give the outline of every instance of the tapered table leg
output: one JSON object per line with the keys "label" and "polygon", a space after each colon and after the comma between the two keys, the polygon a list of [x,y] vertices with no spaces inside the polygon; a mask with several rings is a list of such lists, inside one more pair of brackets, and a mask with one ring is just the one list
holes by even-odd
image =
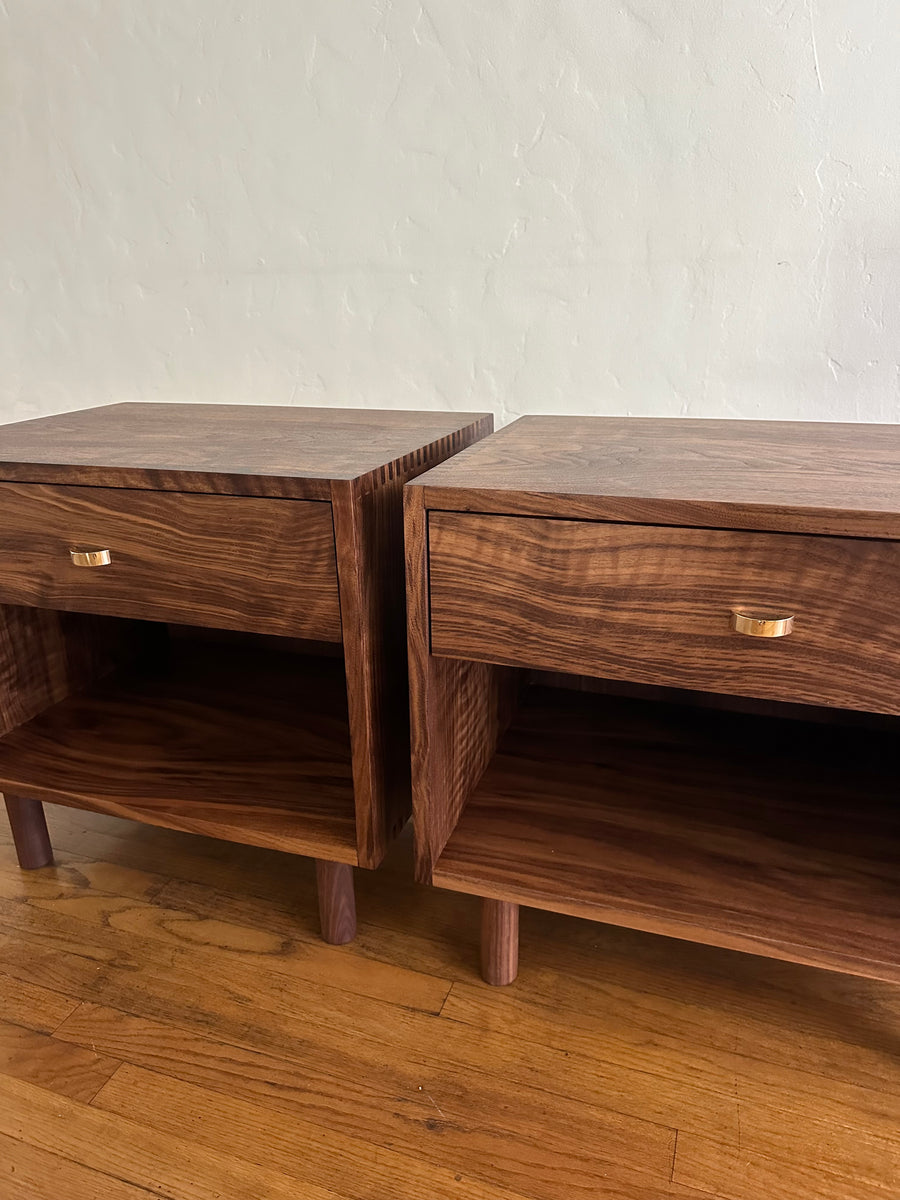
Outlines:
{"label": "tapered table leg", "polygon": [[11,796],[4,796],[19,865],[24,869],[35,869],[50,865],[54,858],[42,803],[34,800]]}
{"label": "tapered table leg", "polygon": [[356,934],[356,915],[353,872],[352,866],[324,860],[316,860],[318,899],[322,937],[327,943],[340,945],[352,941]]}
{"label": "tapered table leg", "polygon": [[519,923],[519,906],[515,903],[484,898],[482,902],[481,965],[483,979],[490,984],[498,986],[510,984],[515,980],[518,970]]}

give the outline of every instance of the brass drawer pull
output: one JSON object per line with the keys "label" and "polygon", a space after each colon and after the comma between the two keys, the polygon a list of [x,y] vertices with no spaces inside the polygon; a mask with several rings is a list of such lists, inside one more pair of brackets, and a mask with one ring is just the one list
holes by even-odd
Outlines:
{"label": "brass drawer pull", "polygon": [[93,550],[82,550],[70,549],[71,562],[78,567],[97,567],[111,564],[111,555],[109,549]]}
{"label": "brass drawer pull", "polygon": [[731,624],[733,629],[739,633],[754,637],[774,638],[788,636],[793,630],[794,616],[774,616],[768,614],[733,612]]}

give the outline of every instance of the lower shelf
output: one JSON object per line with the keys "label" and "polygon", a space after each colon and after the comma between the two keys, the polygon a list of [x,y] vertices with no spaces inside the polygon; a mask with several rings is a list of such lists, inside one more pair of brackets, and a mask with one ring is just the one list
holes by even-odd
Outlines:
{"label": "lower shelf", "polygon": [[0,791],[249,844],[356,864],[357,858],[349,726],[343,664],[340,660],[260,652],[209,649],[179,652],[168,669],[107,680],[60,703],[0,740]]}
{"label": "lower shelf", "polygon": [[433,873],[438,886],[720,946],[900,982],[900,739],[896,734],[710,711],[534,687],[471,798]]}

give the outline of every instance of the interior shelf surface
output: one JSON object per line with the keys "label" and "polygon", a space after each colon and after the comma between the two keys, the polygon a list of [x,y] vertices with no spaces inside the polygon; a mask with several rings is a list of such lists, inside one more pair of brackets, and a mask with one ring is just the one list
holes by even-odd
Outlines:
{"label": "interior shelf surface", "polygon": [[535,686],[530,690],[436,864],[434,879],[440,886],[708,943],[900,982],[900,782],[900,724],[879,731],[691,708]]}
{"label": "interior shelf surface", "polygon": [[349,726],[343,662],[339,659],[229,648],[199,647],[173,651],[170,662],[152,671],[121,673],[64,700],[0,740],[0,792],[138,819],[152,824],[352,863],[357,861]]}

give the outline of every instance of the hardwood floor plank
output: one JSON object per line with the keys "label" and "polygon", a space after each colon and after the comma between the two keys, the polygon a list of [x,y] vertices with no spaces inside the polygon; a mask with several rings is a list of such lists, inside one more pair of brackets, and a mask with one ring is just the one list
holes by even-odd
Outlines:
{"label": "hardwood floor plank", "polygon": [[[652,1030],[664,1029],[690,1046],[708,1045],[779,1065],[784,1063],[843,1081],[850,1073],[860,1085],[895,1088],[900,1080],[896,1062],[900,1047],[900,987],[688,944],[528,909],[522,912],[523,933],[529,946],[516,987],[517,1003],[529,996],[542,1012],[567,1011],[575,1023],[588,1016],[585,1038],[602,1018],[604,1035],[621,1028],[630,1040],[645,1024]],[[219,843],[156,830],[92,814],[80,848],[87,849],[96,822],[103,851],[142,863],[164,860],[175,880],[165,893],[174,908],[183,903],[193,911],[216,909],[227,919],[238,913],[247,924],[262,922],[276,930],[298,920],[286,899],[292,894],[280,870],[295,860],[244,847],[226,847],[249,857],[230,863],[222,855]],[[354,949],[370,957],[392,958],[425,973],[451,972],[459,984],[444,1011],[452,1011],[462,988],[477,980],[477,901],[411,885],[408,870],[409,847],[402,838],[379,873],[358,873],[357,887],[361,924]],[[55,840],[80,813],[50,810]],[[313,870],[298,862],[298,885],[313,889]],[[157,833],[170,839],[162,846],[144,844]],[[312,905],[314,893],[310,890],[302,905]],[[120,831],[110,841],[107,828]]]}
{"label": "hardwood floor plank", "polygon": [[[503,994],[478,984],[455,983],[442,1012],[441,1048],[444,1058],[473,1065],[473,1047],[488,1050],[478,1064],[489,1070],[490,1050],[501,1055],[508,1078],[551,1090],[696,1131],[727,1138],[738,1132],[738,1101],[763,1103],[775,1113],[797,1107],[798,1093],[806,1095],[806,1111],[842,1126],[865,1128],[878,1121],[893,1128],[900,1124],[900,1109],[891,1089],[900,1094],[900,1080],[891,1013],[900,1011],[898,988],[751,958],[744,970],[726,970],[745,963],[744,957],[696,946],[702,960],[684,964],[677,944],[643,935],[629,935],[627,956],[619,946],[616,960],[617,974],[626,976],[628,987],[599,975],[596,944],[588,964],[580,964],[598,1000],[580,1007],[581,1029],[571,1022],[548,1026],[549,1011],[533,1012],[530,1002],[553,984],[546,1001],[555,1005],[567,973],[549,967],[530,972],[523,985]],[[879,1085],[865,1087],[841,1078],[842,1061],[856,1033],[865,1035],[865,1026],[851,1027],[865,1015],[875,1037],[871,1059],[881,1072]],[[187,906],[194,912],[218,911],[227,914],[241,899],[198,885],[175,881],[162,892],[167,903]],[[281,930],[291,917],[271,902],[244,899],[243,919]],[[545,962],[558,949],[559,926],[580,926],[597,937],[594,925],[531,911],[539,929],[548,917],[551,926],[540,940]],[[796,1068],[785,1066],[785,1030],[805,1040],[816,1053]],[[477,1003],[468,1022],[462,993],[507,1016],[506,1025],[494,1031]],[[726,1010],[724,1022],[731,1041],[717,1029],[716,1039],[703,1039],[705,1026],[718,1026],[719,1006]],[[752,1054],[731,1052],[737,1035],[752,1046]],[[712,1002],[717,1005],[717,1022],[708,1020]],[[416,1052],[407,1031],[403,1048]],[[802,1006],[803,991],[809,991],[808,1013]],[[827,1022],[829,1008],[834,1012],[833,1029]]]}
{"label": "hardwood floor plank", "polygon": [[[466,1112],[472,1109],[484,1120],[490,1120],[495,1109],[499,1114],[508,1103],[503,1077],[503,1056],[493,1063],[496,1079],[475,1075],[470,1068],[468,1074],[447,1069],[434,1045],[439,1045],[442,1034],[437,1028],[430,1029],[432,1052],[429,1062],[399,1046],[393,1052],[390,1045],[348,1039],[351,1035],[344,1029],[340,1037],[322,1042],[317,1031],[304,1045],[299,1036],[304,1027],[301,1021],[288,1019],[284,1024],[284,1032],[272,1027],[270,1041],[272,1051],[278,1050],[283,1057],[293,1053],[304,1061],[308,1077],[310,1061],[319,1063],[319,1072],[340,1067],[346,1075],[368,1073],[374,1079],[386,1078],[400,1093],[418,1100],[418,1086],[427,1086],[437,1104],[444,1105],[437,1097],[452,1088],[456,1102]],[[542,1110],[549,1109],[556,1123],[575,1124],[575,1140],[596,1142],[595,1154],[600,1160],[606,1147],[619,1144],[618,1153],[624,1153],[624,1145],[636,1144],[633,1133],[643,1128],[643,1122],[625,1121],[613,1114],[603,1114],[601,1120],[591,1120],[589,1109],[580,1114],[577,1106],[563,1102],[555,1104],[545,1094],[532,1087],[529,1104],[522,1098],[515,1133],[486,1133],[485,1138],[516,1141],[528,1138],[530,1126],[548,1136],[557,1136],[557,1129],[547,1129],[548,1118],[542,1115]],[[186,1064],[185,1038],[173,1032],[174,1043],[140,1042],[132,1026],[126,1037],[116,1042],[127,1055],[161,1069],[161,1060],[156,1055],[172,1058],[171,1071],[190,1074],[199,1069],[199,1078],[210,1084],[203,1071],[213,1069],[204,1063],[203,1051],[209,1051],[209,1045],[204,1038],[197,1043],[200,1049],[199,1064]],[[228,1092],[239,1086],[254,1097],[256,1093],[247,1081],[234,1081],[226,1064],[236,1053],[228,1048],[222,1056],[222,1066],[217,1068],[219,1086]],[[161,990],[160,1012],[166,1013],[176,989],[166,976],[158,977],[156,964],[148,966],[148,975]],[[234,1031],[248,1038],[247,1007],[245,1003],[237,1008],[231,1023]],[[108,1048],[115,1043],[103,1039],[102,1031],[92,1027],[81,1032],[85,1042]],[[73,959],[74,955],[62,955],[55,950],[44,956],[48,970],[59,972],[61,959]],[[426,1105],[418,1108],[418,1125],[412,1132],[422,1137],[421,1125],[433,1120],[433,1109]],[[277,1071],[277,1061],[262,1056],[257,1067],[266,1079]],[[96,962],[91,959],[83,959],[83,979],[93,984],[97,977]],[[198,996],[209,995],[209,979],[204,977],[201,965],[196,986]],[[352,1105],[354,1122],[365,1128],[364,1116],[358,1105]],[[396,1136],[415,1148],[415,1142],[404,1125]],[[21,956],[20,965],[35,965],[36,955],[32,952]],[[667,1166],[668,1148],[659,1157],[658,1178]],[[209,1028],[215,1017],[193,1015],[200,1025]],[[383,1118],[373,1109],[371,1119],[376,1129],[382,1128]],[[254,1027],[260,1019],[259,1009],[253,1004],[252,1009]],[[314,1100],[301,1095],[301,1101],[314,1110]],[[282,1104],[294,1108],[296,1096],[287,1100],[282,1097]],[[133,970],[122,971],[126,980],[133,980]],[[390,1027],[383,1014],[379,1020],[385,1030]],[[64,983],[71,988],[77,981],[70,977]],[[221,1032],[222,1020],[215,1023],[216,1033]],[[457,1130],[456,1136],[466,1143],[466,1136]],[[70,1034],[61,1029],[60,1037],[70,1036],[72,1029],[70,1025]],[[403,1063],[403,1070],[396,1070],[395,1062]],[[483,1067],[491,1067],[489,1056]],[[244,1027],[235,1024],[240,1020],[245,1021]],[[374,1029],[380,1022],[369,1022]],[[334,1081],[326,1080],[333,1089]],[[390,1125],[390,1117],[383,1119]]]}
{"label": "hardwood floor plank", "polygon": [[89,891],[150,902],[169,881],[166,876],[150,874],[113,863],[84,859],[56,852],[53,867],[27,872],[18,872],[0,860],[0,897],[11,900],[36,900],[59,899]]}
{"label": "hardwood floor plank", "polygon": [[[788,1109],[806,1095],[808,1112],[859,1128],[894,1120],[896,1104],[885,1092],[833,1081],[824,1089],[822,1078],[760,1063],[663,1034],[673,1015],[651,1007],[642,1024],[619,1031],[607,1021],[605,1004],[562,1026],[520,999],[520,988],[503,996],[478,984],[471,990],[472,1012],[457,997],[467,989],[457,984],[444,1010],[452,1018],[440,1029],[441,1063],[456,1070],[502,1071],[510,1083],[519,1083],[721,1138],[735,1135],[737,1100],[749,1087],[768,1097],[780,1086]],[[240,971],[195,949],[177,951],[177,961],[161,946],[118,933],[116,964],[104,974],[102,991],[90,947],[81,946],[89,957],[69,962],[69,976],[60,977],[61,964],[73,956],[41,955],[21,944],[6,965],[88,999],[101,999],[124,1009],[206,1031],[213,1026],[221,1037],[271,1052],[305,1056],[346,1055],[347,1038],[354,1039],[352,1060],[377,1063],[389,1046],[399,1059],[434,1064],[434,1020],[370,1003],[360,1004],[336,990],[282,987],[251,968]],[[632,994],[631,1014],[639,1013],[646,996]],[[823,1114],[823,1098],[834,1097],[834,1104]]]}
{"label": "hardwood floor plank", "polygon": [[[596,1063],[597,1072],[627,1066],[654,1081],[660,1080],[660,1091],[692,1078],[698,1093],[693,1110],[687,1109],[686,1118],[677,1122],[679,1129],[711,1134],[714,1126],[720,1126],[719,1138],[731,1138],[739,1131],[747,1104],[758,1105],[775,1114],[804,1113],[808,1119],[821,1119],[847,1128],[900,1130],[900,1067],[889,1051],[864,1053],[835,1039],[822,1045],[821,1072],[814,1071],[808,1061],[800,1069],[792,1065],[786,1044],[783,1065],[704,1042],[700,1035],[693,1043],[684,1035],[670,1035],[664,1013],[636,1015],[630,1026],[611,1018],[607,1023],[603,1009],[583,1012],[581,1021],[568,1013],[554,1016],[553,1012],[523,1001],[511,1005],[495,999],[497,992],[480,986],[454,985],[441,1020],[461,1023],[471,1038],[493,1035],[518,1040],[524,1047],[537,1043]],[[641,996],[635,993],[635,1009],[639,1009]],[[793,1032],[784,1030],[785,1044]]]}
{"label": "hardwood floor plank", "polygon": [[[500,1172],[501,1163],[486,1162],[481,1156],[461,1153],[452,1145],[447,1145],[438,1124],[429,1131],[440,1161],[399,1153],[396,1146],[378,1147],[349,1137],[330,1127],[300,1124],[295,1117],[233,1095],[210,1092],[199,1086],[151,1071],[127,1065],[95,1099],[95,1106],[117,1113],[139,1112],[160,1131],[180,1130],[201,1145],[215,1149],[226,1143],[234,1145],[234,1153],[252,1153],[251,1148],[264,1145],[267,1161],[277,1169],[331,1188],[355,1200],[420,1200],[514,1200],[552,1194],[556,1200],[564,1196],[603,1196],[603,1200],[697,1200],[699,1195],[667,1182],[655,1186],[635,1181],[600,1180],[593,1171],[581,1176],[575,1163],[555,1178],[554,1191],[548,1193],[531,1185],[526,1163],[512,1168],[524,1179],[527,1189],[523,1192],[495,1185],[479,1177],[485,1169]],[[590,1157],[590,1147],[584,1147],[583,1157]]]}
{"label": "hardwood floor plank", "polygon": [[[289,977],[298,983],[318,980],[355,994],[438,1013],[450,988],[450,981],[379,961],[359,958],[344,948],[333,948],[321,942],[289,937],[212,917],[196,917],[186,910],[170,909],[137,899],[78,889],[48,872],[43,880],[30,880],[12,892],[19,900],[0,899],[0,924],[4,928],[44,927],[52,922],[47,914],[70,917],[89,926],[132,933],[174,947],[187,945],[210,948],[238,963]],[[0,896],[13,890],[7,885],[0,888]]]}
{"label": "hardwood floor plank", "polygon": [[798,1200],[894,1200],[900,1178],[900,1169],[897,1146],[876,1138],[854,1139],[842,1147],[838,1155],[829,1139],[810,1138],[806,1129],[798,1125],[785,1128],[780,1137],[772,1141],[752,1136],[742,1137],[740,1145],[727,1145],[695,1135],[680,1135],[675,1163],[674,1182],[728,1200]]}
{"label": "hardwood floor plank", "polygon": [[[809,1038],[809,1025],[820,1024],[825,1038],[811,1044],[814,1070],[828,1069],[831,1057],[821,1049],[855,1021],[858,1034],[866,1030],[859,1020],[862,1007],[880,1040],[875,1053],[892,1057],[890,1033],[894,1013],[900,1020],[900,993],[889,986],[812,971],[596,925],[592,923],[529,910],[522,918],[529,923],[530,958],[537,959],[500,1007],[527,1000],[554,1010],[571,1005],[573,1014],[588,1020],[582,1034],[570,1026],[563,1054],[579,1036],[584,1045],[597,1046],[622,1024],[628,1045],[643,1023],[651,1033],[661,1028],[684,1040],[686,1052],[693,1057],[699,1039],[729,1051],[738,1035],[753,1043],[755,1055],[780,1066],[785,1056],[781,1043],[786,1019],[792,1022],[792,1037]],[[394,952],[398,940],[419,969],[429,969],[452,941],[459,944],[459,912],[465,910],[469,897],[448,897],[435,890],[422,890],[401,877],[384,890],[373,889],[366,907],[377,906],[371,930],[361,926],[358,940],[372,956]],[[287,935],[295,919],[291,910],[276,900],[227,892],[202,884],[175,880],[159,896],[169,905],[202,916],[213,913]],[[467,981],[456,984],[443,1012],[465,1021],[457,1008],[467,988]],[[477,901],[472,906],[472,975],[475,970]],[[471,994],[489,1001],[500,997],[476,984]],[[806,1013],[798,1004],[799,985],[810,993]],[[560,944],[565,947],[566,971],[556,970]],[[541,1041],[546,1039],[543,1008],[536,1023]],[[360,887],[383,876],[362,875]],[[709,1006],[716,1007],[717,1021],[709,1021]],[[484,1030],[481,1014],[474,1023]],[[898,1074],[891,1060],[892,1079]],[[402,903],[393,894],[400,888]]]}
{"label": "hardwood floor plank", "polygon": [[120,1060],[77,1045],[70,1045],[47,1034],[34,1031],[6,1021],[0,1021],[0,1074],[26,1081],[74,1100],[89,1102],[120,1065]]}
{"label": "hardwood floor plank", "polygon": [[[282,914],[293,938],[320,943],[316,912],[315,868],[310,860],[253,847],[225,843],[106,816],[50,805],[47,810],[58,870],[75,880],[80,871],[92,879],[94,872],[123,870],[123,888],[105,887],[98,877],[98,889],[124,895],[138,894],[142,872],[159,888],[172,881],[174,908],[180,903],[178,887],[184,885],[186,901],[194,887],[216,893],[211,902],[229,906],[224,919],[247,904],[272,905]],[[447,898],[437,891],[412,884],[412,832],[409,826],[378,872],[356,872],[359,924],[356,941],[345,951],[439,977],[464,974],[477,959],[477,900],[467,897]],[[469,905],[473,913],[471,933],[468,921],[459,918]],[[15,863],[10,847],[7,862]],[[130,881],[126,871],[136,872]],[[166,875],[158,874],[163,863]]]}
{"label": "hardwood floor plank", "polygon": [[302,1062],[247,1050],[187,1031],[99,1006],[83,1005],[59,1029],[55,1036],[120,1054],[130,1063],[203,1086],[207,1090],[244,1099],[308,1123],[326,1126],[440,1166],[446,1155],[467,1154],[482,1164],[472,1171],[485,1182],[553,1199],[560,1181],[571,1176],[574,1186],[584,1186],[587,1180],[636,1181],[660,1186],[668,1180],[674,1147],[674,1132],[655,1124],[557,1097],[550,1105],[544,1092],[520,1087],[511,1093],[503,1077],[472,1073],[464,1077],[424,1064],[406,1072],[383,1062],[367,1072],[361,1064],[355,1075],[329,1075]]}
{"label": "hardwood floor plank", "polygon": [[56,1198],[67,1200],[149,1200],[159,1197],[161,1193],[134,1186],[110,1175],[99,1173],[70,1160],[7,1136],[0,1134],[0,1200],[50,1200]]}
{"label": "hardwood floor plank", "polygon": [[[0,1013],[5,1020],[38,1032],[49,1033],[59,1026],[75,1009],[80,1002],[56,991],[32,984],[24,980],[0,972]],[[1,952],[4,939],[0,939]]]}
{"label": "hardwood floor plank", "polygon": [[[316,915],[316,883],[314,862],[253,847],[237,845],[50,805],[47,812],[56,854],[55,877],[101,891],[147,899],[172,900],[167,906],[218,912],[222,919],[269,928],[278,920],[278,928],[293,939],[321,943]],[[439,891],[413,885],[411,828],[407,828],[378,872],[356,872],[359,920],[357,939],[343,953],[372,958],[443,979],[453,966],[455,976],[466,969],[466,922],[459,919],[468,900],[474,913],[470,948],[477,959],[477,901],[467,897],[446,898]],[[5,894],[13,898],[21,892],[19,885],[9,880]],[[14,860],[10,846],[6,862],[13,868]],[[0,872],[5,861],[0,849]]]}
{"label": "hardwood floor plank", "polygon": [[[175,959],[143,954],[139,948],[118,952],[115,962],[99,969],[95,958],[78,956],[32,937],[27,944],[10,938],[0,952],[0,965],[134,1014],[167,1022],[249,1048],[319,1066],[326,1072],[388,1074],[400,1088],[413,1070],[462,1078],[474,1073],[502,1077],[510,1088],[523,1087],[572,1100],[662,1124],[687,1126],[728,1138],[737,1134],[736,1102],[711,1086],[732,1087],[727,1071],[694,1067],[688,1052],[673,1061],[668,1074],[651,1074],[623,1063],[605,1063],[600,1056],[536,1043],[370,1002],[362,1005],[336,991],[276,987],[256,972],[225,973],[212,962],[182,950]],[[396,1073],[393,1063],[402,1063],[405,1074]]]}
{"label": "hardwood floor plank", "polygon": [[619,984],[599,970],[593,981],[566,975],[562,969],[536,978],[524,970],[517,981],[515,1010],[496,992],[468,982],[455,983],[442,1015],[480,1027],[487,1022],[514,1035],[520,1010],[528,1013],[536,1029],[546,1027],[546,1036],[553,1045],[568,1045],[572,1037],[596,1039],[600,1026],[611,1045],[623,1038],[626,1045],[654,1046],[658,1038],[668,1038],[703,1055],[736,1054],[751,1061],[790,1067],[824,1080],[855,1084],[900,1096],[900,1040],[891,1010],[870,1002],[864,990],[857,991],[858,1004],[825,1002],[824,992],[833,975],[817,982],[823,990],[822,1000],[803,991],[811,981],[799,979],[793,992],[786,988],[769,1018],[761,1019],[755,1011],[752,975],[743,973],[748,998],[744,1014],[717,1004],[717,988],[709,985],[706,1002],[698,1002],[702,989],[681,1003],[650,991],[657,986],[649,969],[643,973],[646,989],[631,981]]}
{"label": "hardwood floor plank", "polygon": [[[296,1182],[263,1164],[212,1151],[179,1135],[163,1133],[147,1124],[63,1098],[30,1084],[0,1075],[0,1133],[34,1148],[80,1163],[86,1168],[170,1200],[274,1200],[297,1200]],[[334,1194],[310,1184],[303,1200],[336,1200]]]}
{"label": "hardwood floor plank", "polygon": [[[49,806],[58,865],[32,874],[16,869],[5,824],[0,821],[0,1017],[45,1035],[67,1021],[56,1045],[114,1059],[129,1052],[147,1067],[125,1062],[99,1091],[95,1106],[226,1160],[236,1157],[248,1173],[259,1162],[291,1186],[273,1195],[317,1196],[316,1188],[358,1200],[559,1200],[560,1194],[614,1200],[880,1200],[893,1195],[900,1113],[900,992],[897,988],[525,909],[521,914],[527,950],[516,987],[497,992],[477,980],[478,900],[412,885],[405,838],[380,872],[358,872],[359,936],[353,947],[323,952],[315,925],[314,868],[305,860]],[[635,1121],[678,1129],[676,1182],[640,1173],[641,1137],[625,1135]],[[78,1126],[72,1142],[43,1148],[74,1160],[79,1140],[122,1136],[122,1129]],[[86,1170],[117,1171],[90,1146]],[[129,1187],[151,1186],[147,1160]],[[224,1196],[249,1194],[249,1173],[240,1187],[221,1187]],[[328,1123],[336,1095],[342,1097],[338,1128]],[[169,1200],[183,1196],[168,1173]]]}
{"label": "hardwood floor plank", "polygon": [[[896,1062],[900,1048],[900,989],[895,985],[717,949],[525,910],[522,924],[538,931],[538,960],[526,965],[518,991],[539,1005],[576,1017],[581,1012],[603,1011],[612,1020],[663,1022],[673,1034],[782,1065],[789,1054],[792,1064],[828,1075],[833,1057],[826,1047],[836,1045],[874,1053],[889,1064],[890,1081],[899,1081]],[[844,1069],[843,1053],[836,1062],[838,1073]],[[561,952],[567,969],[559,970]]]}
{"label": "hardwood floor plank", "polygon": [[[730,1097],[721,1098],[722,1091],[731,1087],[731,1076],[710,1066],[709,1072],[698,1072],[692,1054],[684,1054],[684,1072],[667,1068],[665,1074],[605,1061],[600,1043],[600,1054],[582,1055],[573,1045],[548,1047],[541,1036],[529,1040],[503,1032],[496,1036],[483,1025],[476,1032],[457,1021],[444,1021],[440,1029],[441,1061],[462,1070],[502,1071],[509,1084],[537,1088],[616,1111],[641,1116],[670,1126],[693,1127],[709,1132],[711,1116],[721,1136],[729,1136],[737,1130],[736,1106]],[[397,1054],[434,1060],[435,1022],[407,1013],[386,1027],[369,1023],[361,1012],[352,1012],[346,1025],[342,1025],[340,1014],[328,1016],[327,1024],[317,1032],[317,1039],[346,1036],[346,1029],[378,1039],[379,1053],[382,1043],[397,1044]],[[239,903],[239,899],[199,885],[176,882],[164,889],[159,900],[200,914],[217,911],[229,916]],[[247,900],[244,914],[246,921],[282,932],[289,928],[290,914],[263,900]],[[281,1043],[288,1032],[283,1021],[277,1029],[259,1019],[251,1035],[255,1045]],[[322,1024],[323,1011],[318,1004],[304,1005],[300,996],[304,1023]],[[711,1090],[721,1097],[718,1106],[710,1103]],[[265,1009],[268,997],[260,995],[256,1003]],[[597,1039],[589,1040],[590,1049],[597,1049]],[[516,1005],[516,995],[510,994],[508,1004]]]}
{"label": "hardwood floor plank", "polygon": [[[361,1005],[337,991],[273,988],[252,969],[238,982],[211,959],[196,961],[197,951],[180,951],[178,964],[166,959],[159,947],[119,934],[115,965],[98,967],[97,958],[62,952],[51,938],[49,952],[12,940],[0,952],[8,967],[81,996],[98,999],[165,1020],[172,1020],[276,1054],[312,1060],[327,1072],[339,1063],[346,1072],[366,1063],[374,1072],[385,1058],[416,1064],[435,1072],[434,1044],[440,1043],[440,1070],[501,1072],[508,1078],[659,1120],[684,1105],[681,1126],[703,1131],[704,1113],[708,1135],[732,1137],[737,1099],[765,1106],[775,1121],[796,1114],[850,1128],[891,1130],[897,1127],[897,1099],[889,1093],[821,1080],[814,1076],[680,1044],[658,1033],[654,1039],[603,1038],[601,1015],[590,1032],[538,1020],[525,1009],[505,1006],[512,1028],[496,1034],[489,1020],[469,1028],[447,1021],[436,1031],[433,1020],[378,1005]],[[556,1044],[532,1050],[540,1036]],[[128,955],[120,948],[123,937],[131,944]],[[497,994],[481,988],[488,1000]],[[149,949],[156,954],[142,962]]]}
{"label": "hardwood floor plank", "polygon": [[[141,871],[157,874],[164,863],[167,877],[204,880],[222,885],[242,879],[242,888],[254,895],[258,889],[263,896],[275,887],[283,897],[291,897],[297,889],[301,899],[305,896],[306,878],[313,879],[313,870],[303,859],[269,850],[216,840],[100,814],[50,805],[45,810],[58,863],[68,856],[81,861],[98,860]],[[11,852],[2,861],[14,862]],[[301,922],[304,914],[301,910],[297,915]]]}

